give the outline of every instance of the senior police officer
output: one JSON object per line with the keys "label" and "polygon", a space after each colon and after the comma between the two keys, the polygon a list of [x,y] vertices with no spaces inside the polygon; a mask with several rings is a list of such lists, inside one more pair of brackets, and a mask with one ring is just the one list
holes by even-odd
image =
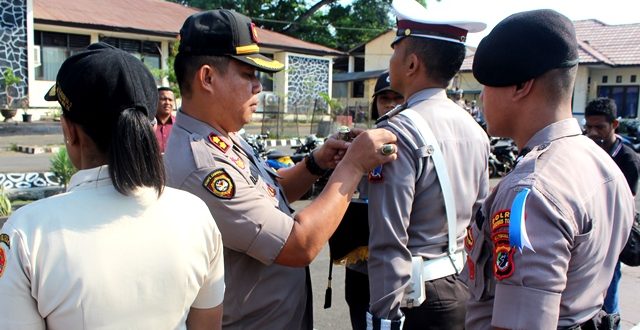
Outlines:
{"label": "senior police officer", "polygon": [[628,237],[634,213],[634,201],[625,178],[613,161],[599,146],[583,135],[576,119],[572,118],[571,101],[579,56],[574,26],[568,18],[552,10],[536,10],[511,15],[498,24],[479,44],[473,64],[473,74],[484,87],[481,97],[490,135],[512,137],[521,151],[516,166],[491,193],[468,232],[467,243],[471,263],[463,274],[471,293],[467,311],[467,329],[509,328],[513,329],[600,328],[603,319],[600,310],[619,255]]}
{"label": "senior police officer", "polygon": [[[282,64],[259,54],[257,30],[249,18],[229,10],[214,10],[197,13],[187,18],[180,32],[181,42],[174,66],[183,98],[182,108],[177,117],[165,156],[170,185],[192,192],[204,200],[215,218],[222,235],[225,254],[225,277],[227,288],[224,299],[223,327],[231,329],[312,329],[310,281],[306,267],[321,250],[339,223],[362,175],[379,164],[395,159],[395,135],[385,130],[360,131],[347,149],[350,143],[331,138],[296,166],[275,172],[253,153],[251,147],[236,133],[249,121],[256,110],[261,86],[255,71],[276,72],[284,69]],[[336,168],[322,193],[307,207],[292,217],[288,202],[298,200],[328,168]]]}
{"label": "senior police officer", "polygon": [[465,285],[457,278],[465,263],[462,254],[465,229],[488,193],[488,165],[489,144],[487,136],[470,115],[447,97],[445,89],[460,67],[465,56],[464,41],[468,32],[481,31],[486,26],[482,23],[466,22],[437,22],[426,20],[426,9],[413,0],[396,1],[392,2],[398,18],[397,36],[392,45],[394,51],[390,61],[391,88],[406,96],[407,103],[382,117],[377,125],[395,133],[398,137],[398,159],[372,172],[369,177],[369,222],[370,232],[368,270],[370,282],[370,312],[368,316],[369,327],[385,327],[411,329],[463,329],[465,303],[468,296]]}

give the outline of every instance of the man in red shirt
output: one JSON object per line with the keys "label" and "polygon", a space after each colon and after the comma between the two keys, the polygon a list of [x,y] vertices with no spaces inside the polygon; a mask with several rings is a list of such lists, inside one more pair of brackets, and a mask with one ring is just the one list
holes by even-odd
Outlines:
{"label": "man in red shirt", "polygon": [[165,149],[175,118],[175,117],[172,113],[175,107],[175,99],[173,91],[168,87],[159,87],[158,90],[159,99],[157,108],[155,132],[161,152],[164,153]]}

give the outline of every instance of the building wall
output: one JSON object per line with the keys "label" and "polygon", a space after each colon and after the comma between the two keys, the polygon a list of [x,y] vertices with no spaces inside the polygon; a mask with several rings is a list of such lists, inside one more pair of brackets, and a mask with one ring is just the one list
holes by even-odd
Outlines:
{"label": "building wall", "polygon": [[[15,0],[11,1],[0,1],[0,70],[4,72],[7,68],[13,70],[14,74],[22,80],[17,86],[10,88],[9,93],[14,98],[12,105],[16,107],[21,107],[20,100],[27,95],[28,78],[27,69],[27,12],[28,0]],[[4,104],[6,99],[4,80],[0,92],[0,104]]]}
{"label": "building wall", "polygon": [[384,70],[389,68],[389,61],[394,49],[390,46],[395,37],[395,31],[391,30],[384,34],[369,42],[365,46],[365,71]]}
{"label": "building wall", "polygon": [[572,104],[572,111],[574,115],[580,119],[583,117],[584,110],[589,99],[589,68],[586,66],[580,66],[579,64],[575,83]]}
{"label": "building wall", "polygon": [[[169,42],[176,40],[171,38],[142,35],[138,34],[86,29],[51,25],[41,24],[35,24],[34,29],[38,31],[55,32],[90,36],[90,42],[93,43],[100,41],[100,37],[111,37],[138,40],[161,42],[161,68],[166,69],[169,49]],[[54,83],[54,81],[44,80],[39,80],[35,79],[35,70],[30,70],[29,98],[31,107],[42,108],[58,108],[57,102],[50,102],[44,101],[43,96]],[[33,50],[33,39],[32,37],[28,48]],[[163,81],[162,84],[166,85],[168,81]],[[33,63],[32,58],[29,63]],[[36,67],[31,64],[31,68]],[[33,30],[29,32],[33,33]]]}
{"label": "building wall", "polygon": [[286,92],[286,112],[292,113],[296,112],[301,113],[306,113],[313,109],[316,101],[321,102],[323,94],[331,96],[332,64],[332,60],[328,58],[304,55],[292,53],[288,53],[286,57],[286,70],[285,74]]}

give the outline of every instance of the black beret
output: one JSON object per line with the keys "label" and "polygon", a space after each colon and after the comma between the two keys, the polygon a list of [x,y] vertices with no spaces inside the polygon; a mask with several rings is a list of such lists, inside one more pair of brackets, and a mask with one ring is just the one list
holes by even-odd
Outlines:
{"label": "black beret", "polygon": [[573,24],[567,17],[555,11],[547,9],[543,9],[513,14],[502,21],[481,41],[474,56],[473,67],[473,75],[481,84],[496,87],[501,87],[515,85],[539,76],[552,69],[571,67],[578,64],[579,59],[577,41]]}

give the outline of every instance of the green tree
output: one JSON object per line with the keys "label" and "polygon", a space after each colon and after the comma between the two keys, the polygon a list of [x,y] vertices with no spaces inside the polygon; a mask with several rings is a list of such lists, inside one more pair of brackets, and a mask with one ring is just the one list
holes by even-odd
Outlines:
{"label": "green tree", "polygon": [[[251,17],[256,24],[263,28],[291,35],[302,40],[316,43],[343,50],[348,50],[359,44],[367,41],[394,26],[390,6],[392,0],[354,0],[349,3],[342,3],[336,0],[318,0],[311,2],[301,0],[170,0],[178,3],[201,9],[214,9],[219,8],[232,9]],[[426,0],[417,0],[426,6]]]}

